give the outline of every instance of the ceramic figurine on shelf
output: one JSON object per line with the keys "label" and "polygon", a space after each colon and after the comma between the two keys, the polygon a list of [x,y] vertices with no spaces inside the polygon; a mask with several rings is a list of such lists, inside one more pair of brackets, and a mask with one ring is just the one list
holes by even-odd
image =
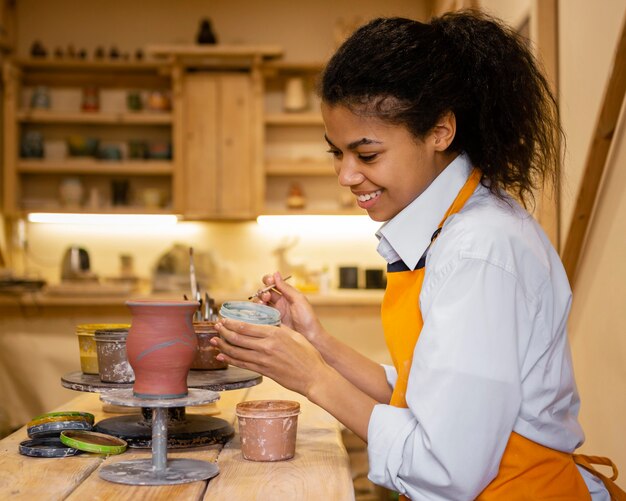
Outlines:
{"label": "ceramic figurine on shelf", "polygon": [[96,60],[100,60],[104,59],[106,53],[104,47],[100,46],[99,46],[95,49],[94,53],[94,57]]}
{"label": "ceramic figurine on shelf", "polygon": [[117,47],[113,46],[110,49],[109,54],[109,58],[113,60],[116,60],[120,58],[120,53]]}
{"label": "ceramic figurine on shelf", "polygon": [[137,49],[135,52],[135,59],[139,61],[144,59],[144,53],[142,49]]}
{"label": "ceramic figurine on shelf", "polygon": [[78,51],[77,56],[79,59],[84,60],[87,58],[87,53],[86,49],[83,48]]}
{"label": "ceramic figurine on shelf", "polygon": [[198,34],[196,39],[198,44],[217,44],[217,38],[213,30],[211,20],[206,18],[201,21]]}
{"label": "ceramic figurine on shelf", "polygon": [[77,54],[76,51],[76,50],[73,44],[69,44],[67,48],[66,54],[68,58],[75,58]]}
{"label": "ceramic figurine on shelf", "polygon": [[298,183],[293,183],[290,187],[287,199],[287,207],[293,209],[303,209],[306,205],[306,199],[304,195],[303,191],[301,187]]}
{"label": "ceramic figurine on shelf", "polygon": [[31,57],[36,58],[43,58],[47,57],[47,51],[41,42],[41,41],[37,40],[35,41],[34,41],[31,47],[30,53]]}
{"label": "ceramic figurine on shelf", "polygon": [[54,52],[54,56],[59,59],[64,57],[64,53],[62,48],[61,47],[57,47]]}

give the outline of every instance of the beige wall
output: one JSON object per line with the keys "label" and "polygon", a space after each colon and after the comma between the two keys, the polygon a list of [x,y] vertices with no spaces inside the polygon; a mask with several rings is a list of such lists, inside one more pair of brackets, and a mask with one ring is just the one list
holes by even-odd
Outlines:
{"label": "beige wall", "polygon": [[[626,435],[625,431],[626,399],[626,338],[621,329],[626,322],[626,309],[623,304],[626,293],[626,229],[623,222],[626,218],[626,172],[622,167],[626,162],[626,125],[623,111],[609,163],[612,173],[604,182],[576,286],[569,329],[577,381],[582,401],[580,419],[586,434],[586,441],[581,451],[590,454],[610,456],[623,471],[626,466]],[[604,0],[600,3],[583,0],[564,0],[559,2],[559,97],[562,120],[567,139],[561,197],[561,241],[566,239],[592,135],[614,53],[616,42],[626,11],[625,0]],[[542,0],[482,0],[481,5],[516,27],[526,13],[536,12],[533,2]],[[626,478],[622,473],[619,484],[626,487]]]}
{"label": "beige wall", "polygon": [[[626,197],[626,170],[626,126],[623,109],[607,168],[611,172],[603,183],[577,280],[569,329],[578,384],[582,399],[581,420],[588,438],[582,450],[590,454],[610,456],[624,472],[626,465],[626,338],[623,327],[626,323],[626,265],[624,261],[626,254]],[[626,13],[626,3],[622,0],[604,0],[601,5],[583,0],[560,1],[561,91],[562,113],[568,140],[568,151],[565,162],[566,174],[563,197],[563,227],[568,227],[582,175],[585,159],[619,33]],[[626,488],[626,478],[622,473],[619,484]]]}
{"label": "beige wall", "polygon": [[332,52],[335,21],[342,19],[349,22],[357,18],[366,19],[381,15],[397,15],[415,18],[425,18],[430,12],[430,1],[400,0],[326,0],[306,1],[280,0],[100,0],[86,2],[82,0],[19,0],[18,5],[18,52],[26,54],[33,40],[39,37],[47,47],[66,46],[71,42],[77,47],[84,47],[91,53],[98,44],[108,48],[114,44],[121,50],[128,52],[152,43],[193,43],[197,31],[199,19],[210,16],[220,43],[265,44],[278,44],[284,46],[287,59],[306,60],[323,60]]}

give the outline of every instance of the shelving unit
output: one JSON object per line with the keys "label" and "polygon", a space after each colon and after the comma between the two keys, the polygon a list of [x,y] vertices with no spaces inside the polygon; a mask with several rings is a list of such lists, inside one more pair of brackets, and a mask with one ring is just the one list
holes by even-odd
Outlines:
{"label": "shelving unit", "polygon": [[[360,210],[352,205],[353,197],[346,197],[346,190],[338,185],[331,156],[326,152],[327,146],[324,140],[324,124],[319,108],[319,100],[316,94],[316,81],[323,68],[323,63],[304,63],[278,61],[266,63],[263,67],[264,83],[264,113],[263,117],[265,194],[263,214],[275,215],[304,214],[336,215],[351,214],[362,214]],[[287,81],[293,78],[302,79],[305,106],[297,111],[285,111]],[[306,206],[301,209],[291,209],[287,207],[286,200],[289,190],[295,184],[301,188],[307,200]]]}
{"label": "shelving unit", "polygon": [[[174,84],[171,65],[165,62],[145,61],[90,61],[71,59],[42,59],[18,58],[5,61],[3,67],[4,89],[4,213],[11,217],[19,217],[26,212],[63,212],[79,210],[102,213],[172,213],[181,207],[181,201],[176,198],[175,184],[180,181],[180,162],[175,148],[171,159],[135,159],[128,156],[128,142],[133,140],[172,145],[176,127],[173,111],[129,111],[126,106],[126,93],[131,90],[141,92],[144,98],[152,91],[171,92]],[[98,139],[101,144],[117,146],[122,155],[122,160],[107,160],[89,156],[71,156],[66,145],[67,137],[76,135]],[[79,206],[65,207],[59,197],[59,186],[68,177],[78,178],[83,187],[83,201]],[[43,136],[45,153],[44,158],[22,157],[21,144],[24,134],[34,130]],[[113,205],[111,201],[112,180],[126,180],[129,185],[129,199],[124,205]],[[98,111],[81,111],[82,92],[85,87],[99,88],[100,107]],[[49,108],[31,108],[31,96],[37,86],[47,87],[51,103]],[[163,202],[160,207],[147,206],[141,199],[145,189],[159,190]]]}

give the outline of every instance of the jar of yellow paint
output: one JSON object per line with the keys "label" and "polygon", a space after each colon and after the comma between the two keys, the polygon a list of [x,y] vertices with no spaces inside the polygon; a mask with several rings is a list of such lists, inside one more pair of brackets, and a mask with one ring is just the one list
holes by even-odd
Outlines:
{"label": "jar of yellow paint", "polygon": [[85,374],[94,374],[99,375],[99,371],[97,353],[95,338],[95,333],[97,330],[114,329],[129,329],[131,324],[80,324],[76,326],[76,333],[79,345],[80,361],[81,371]]}

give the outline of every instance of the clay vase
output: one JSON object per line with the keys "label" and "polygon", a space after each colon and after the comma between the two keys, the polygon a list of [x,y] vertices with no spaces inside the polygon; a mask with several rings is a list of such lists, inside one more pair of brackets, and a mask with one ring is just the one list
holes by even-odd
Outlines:
{"label": "clay vase", "polygon": [[193,313],[199,308],[199,302],[187,301],[160,301],[139,300],[125,302],[133,314],[126,345],[128,360],[135,374],[135,380],[133,388],[134,395],[139,398],[156,399],[182,398],[188,395],[187,376],[197,349],[197,339],[192,322]]}

